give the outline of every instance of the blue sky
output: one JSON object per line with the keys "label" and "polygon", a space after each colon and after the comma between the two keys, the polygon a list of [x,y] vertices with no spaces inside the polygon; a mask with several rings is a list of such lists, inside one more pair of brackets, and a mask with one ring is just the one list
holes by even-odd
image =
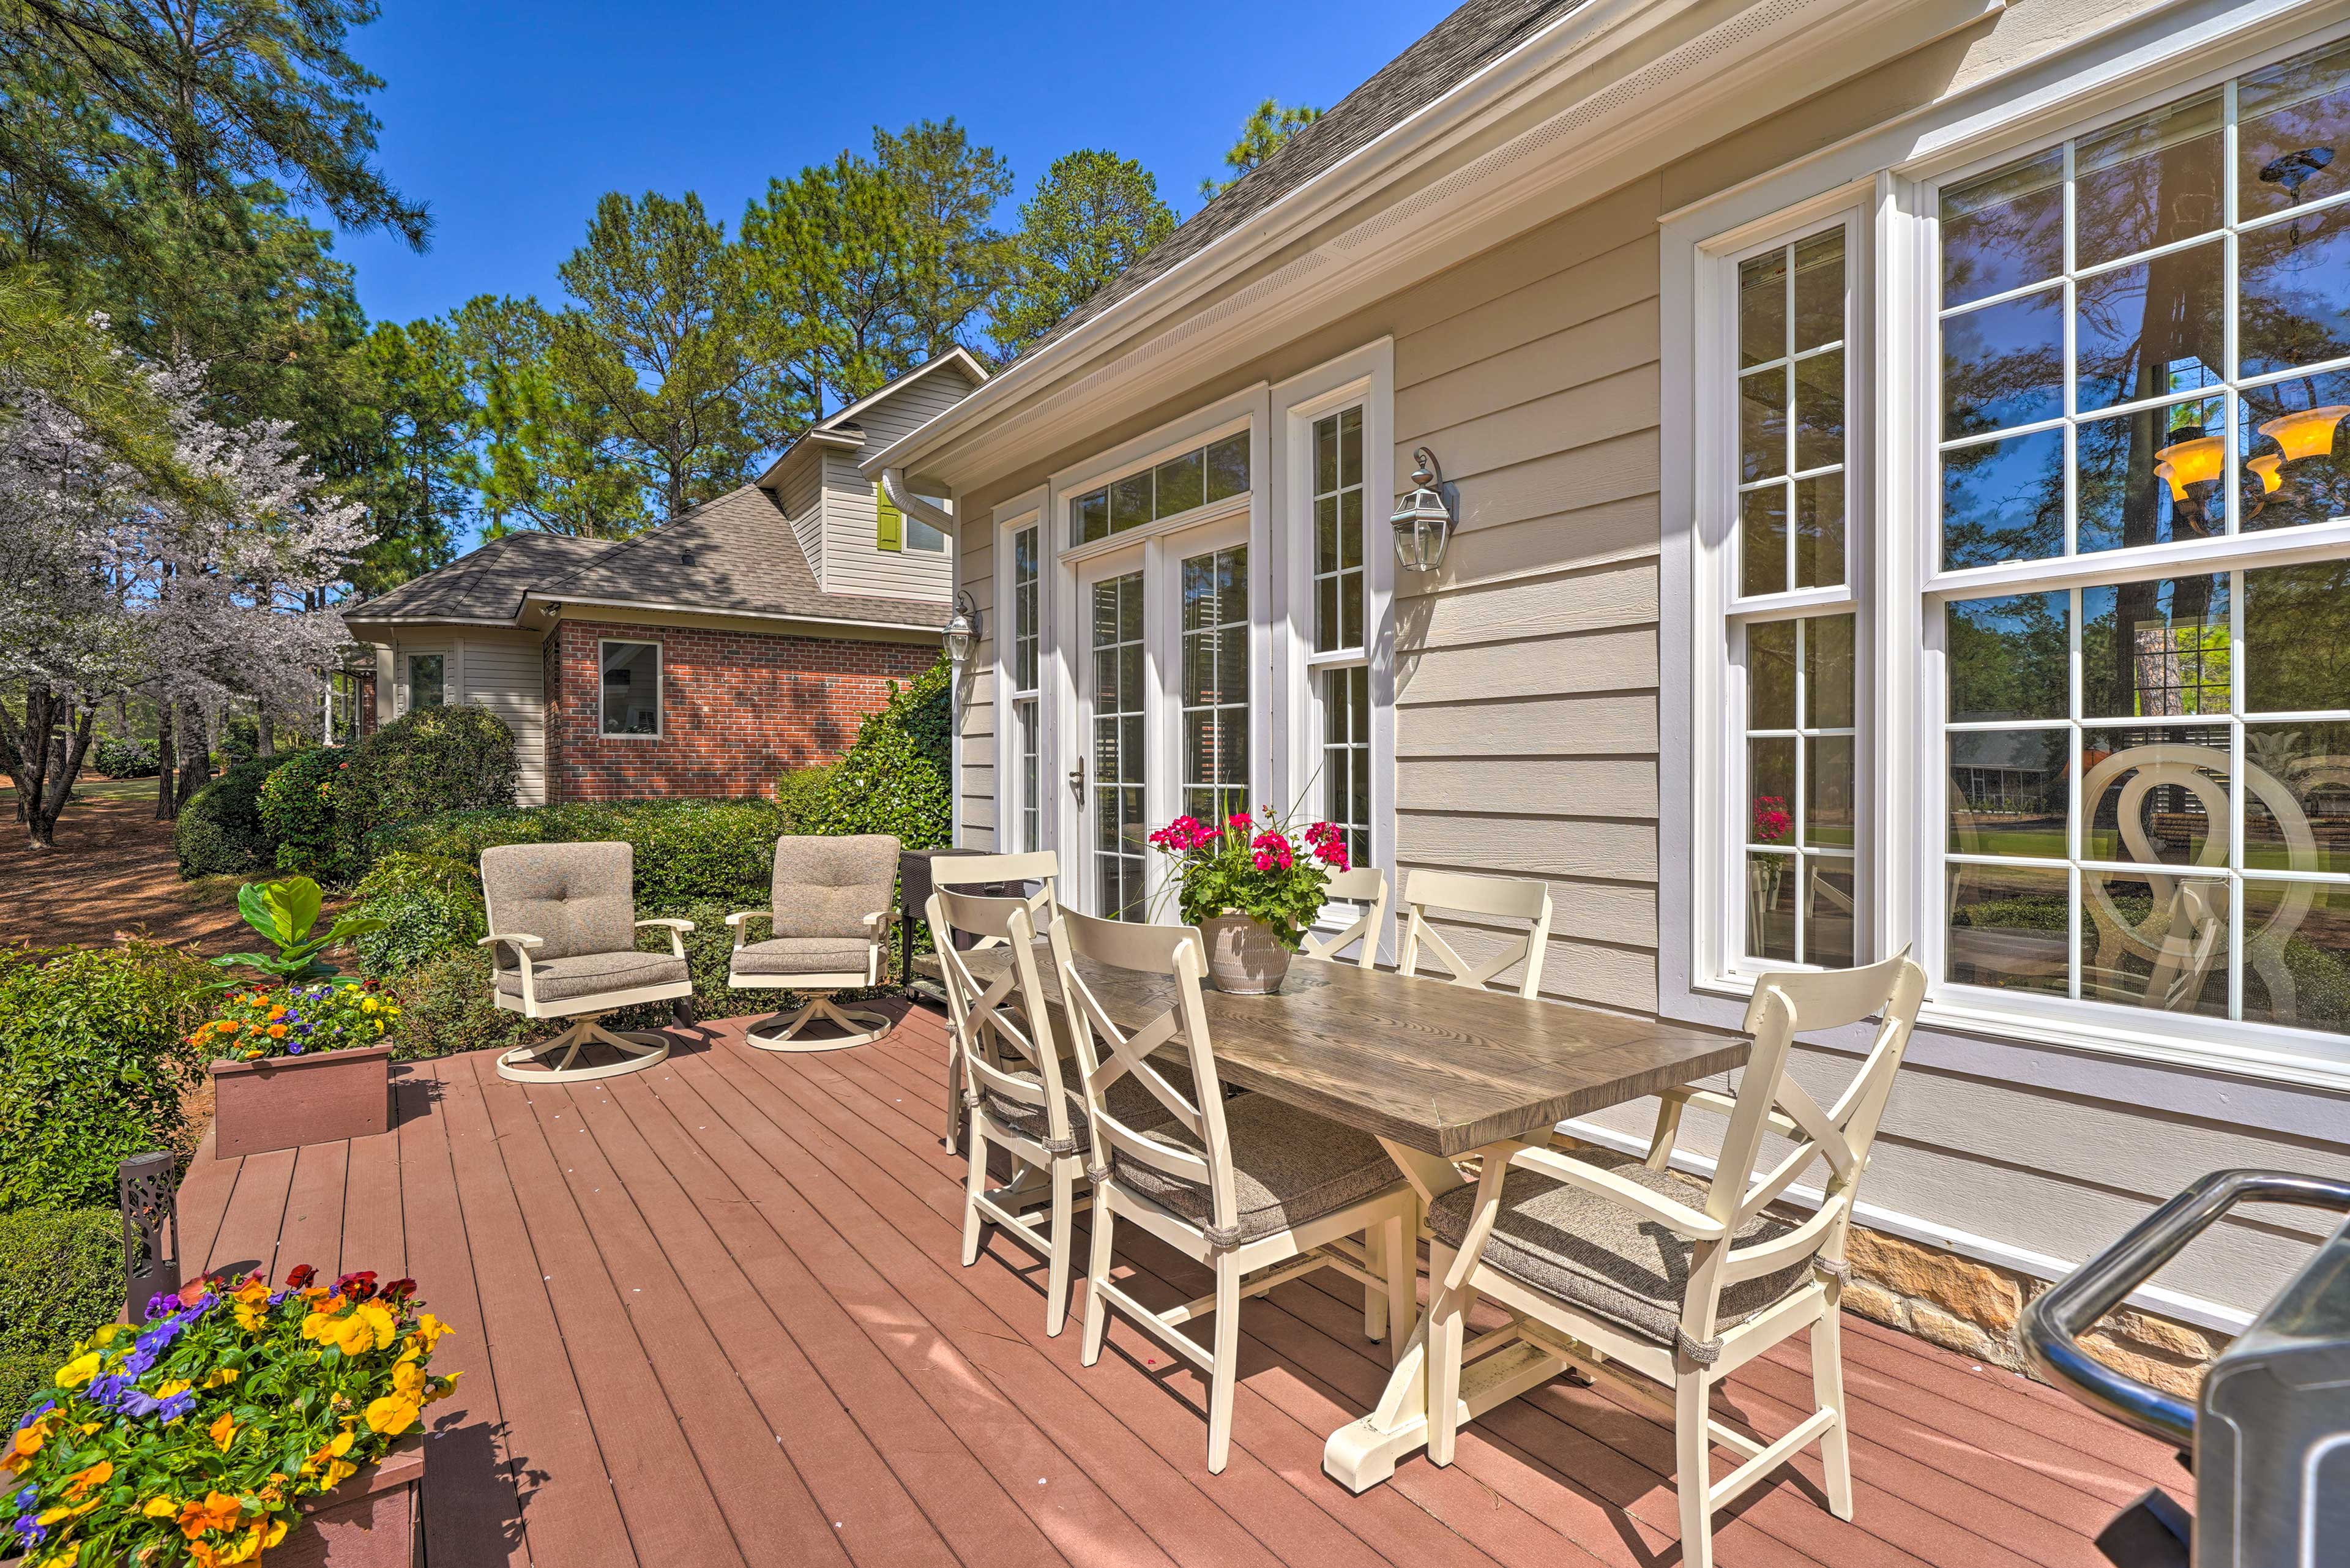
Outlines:
{"label": "blue sky", "polygon": [[432,245],[421,256],[382,235],[341,235],[338,251],[357,265],[359,296],[371,317],[404,319],[442,312],[480,293],[557,295],[555,267],[578,243],[595,199],[606,190],[695,192],[730,226],[769,180],[849,148],[869,151],[871,127],[952,115],[1010,160],[1022,198],[1053,158],[1077,146],[1103,146],[1143,161],[1178,212],[1188,216],[1249,109],[1267,94],[1327,108],[1446,13],[1444,0],[1352,0],[1343,5],[1196,0],[1181,8],[1098,0],[1091,4],[706,5],[504,5],[432,0],[383,0],[383,18],[355,35],[352,52],[389,85],[376,99],[383,167],[406,194],[429,202],[436,218]]}

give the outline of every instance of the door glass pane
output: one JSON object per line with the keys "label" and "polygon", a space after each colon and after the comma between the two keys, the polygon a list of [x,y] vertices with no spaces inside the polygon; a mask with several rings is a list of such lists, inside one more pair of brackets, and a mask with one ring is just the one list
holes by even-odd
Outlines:
{"label": "door glass pane", "polygon": [[1090,592],[1090,649],[1097,674],[1092,709],[1092,851],[1100,913],[1112,919],[1146,919],[1144,789],[1142,573],[1136,572],[1094,583]]}
{"label": "door glass pane", "polygon": [[1363,647],[1364,618],[1362,410],[1352,407],[1315,421],[1312,434],[1315,534],[1314,573],[1315,650],[1321,653]]}
{"label": "door glass pane", "polygon": [[1369,810],[1370,710],[1367,668],[1359,667],[1326,671],[1320,679],[1323,715],[1322,809],[1324,816],[1344,831],[1351,866],[1371,864]]}
{"label": "door glass pane", "polygon": [[1238,545],[1184,558],[1180,563],[1181,634],[1179,732],[1181,737],[1181,797],[1183,813],[1215,823],[1249,807],[1249,707],[1247,548]]}

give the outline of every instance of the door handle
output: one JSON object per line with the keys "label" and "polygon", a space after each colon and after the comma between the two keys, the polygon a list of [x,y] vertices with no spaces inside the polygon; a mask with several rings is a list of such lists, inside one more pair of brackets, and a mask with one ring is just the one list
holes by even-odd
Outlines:
{"label": "door handle", "polygon": [[1077,803],[1082,805],[1086,799],[1087,786],[1087,774],[1085,759],[1081,754],[1067,775],[1069,785]]}

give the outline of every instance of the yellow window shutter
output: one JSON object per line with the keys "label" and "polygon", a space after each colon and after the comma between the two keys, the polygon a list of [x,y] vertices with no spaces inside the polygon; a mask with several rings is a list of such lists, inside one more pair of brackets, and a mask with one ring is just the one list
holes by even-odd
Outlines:
{"label": "yellow window shutter", "polygon": [[889,500],[880,482],[877,480],[874,487],[877,524],[876,544],[879,549],[886,551],[901,551],[903,547],[903,516],[899,509]]}

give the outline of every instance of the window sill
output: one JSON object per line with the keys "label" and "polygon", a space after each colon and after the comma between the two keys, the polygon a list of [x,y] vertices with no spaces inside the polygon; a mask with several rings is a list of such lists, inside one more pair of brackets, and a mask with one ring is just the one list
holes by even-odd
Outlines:
{"label": "window sill", "polygon": [[[1919,1010],[1918,1029],[1976,1036],[2017,1044],[2119,1058],[2204,1073],[2336,1093],[2350,1093],[2350,1059],[2337,1060],[2290,1049],[2294,1043],[2306,1039],[2314,1049],[2331,1037],[2306,1032],[2276,1030],[2207,1019],[2201,1038],[2180,1031],[2159,1032],[2128,1027],[2121,1012],[2068,1002],[2069,1017],[1988,1005],[1962,989],[1959,996],[1930,996]],[[1691,985],[1692,995],[1745,1002],[1752,996],[1756,975],[1733,972]],[[2250,1029],[2268,1036],[2266,1044],[2222,1037]]]}

